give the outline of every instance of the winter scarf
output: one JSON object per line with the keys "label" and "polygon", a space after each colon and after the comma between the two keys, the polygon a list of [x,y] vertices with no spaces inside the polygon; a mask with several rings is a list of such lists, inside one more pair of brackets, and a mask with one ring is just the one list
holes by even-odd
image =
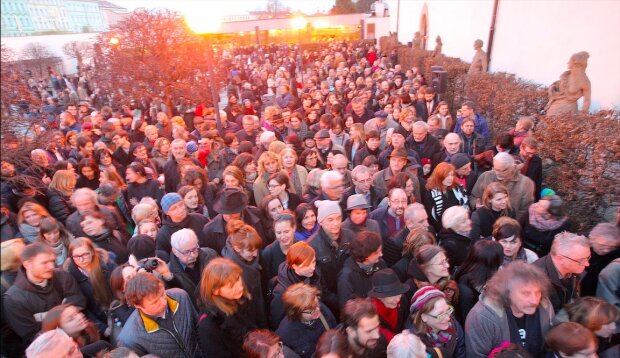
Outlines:
{"label": "winter scarf", "polygon": [[447,345],[451,340],[453,336],[456,332],[456,329],[453,320],[450,320],[450,324],[448,329],[438,332],[434,332],[431,327],[427,326],[426,337],[426,341],[433,347],[442,347]]}
{"label": "winter scarf", "polygon": [[564,224],[568,218],[566,216],[559,218],[552,217],[546,218],[539,214],[537,210],[539,203],[534,203],[528,208],[529,218],[529,223],[537,229],[541,231],[550,231],[554,230],[558,228]]}
{"label": "winter scarf", "polygon": [[22,223],[19,227],[20,231],[27,242],[28,244],[32,243],[37,240],[37,239],[39,235],[39,228],[30,225],[25,223]]}

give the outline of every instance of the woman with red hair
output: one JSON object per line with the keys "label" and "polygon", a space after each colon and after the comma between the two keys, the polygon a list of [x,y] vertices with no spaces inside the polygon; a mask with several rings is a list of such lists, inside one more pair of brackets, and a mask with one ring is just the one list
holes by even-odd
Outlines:
{"label": "woman with red hair", "polygon": [[468,201],[468,197],[464,189],[456,181],[455,167],[448,163],[444,162],[437,165],[427,182],[426,187],[427,190],[424,195],[423,202],[429,217],[429,223],[434,226],[438,233],[442,227],[442,215],[450,207],[459,205],[467,208]]}

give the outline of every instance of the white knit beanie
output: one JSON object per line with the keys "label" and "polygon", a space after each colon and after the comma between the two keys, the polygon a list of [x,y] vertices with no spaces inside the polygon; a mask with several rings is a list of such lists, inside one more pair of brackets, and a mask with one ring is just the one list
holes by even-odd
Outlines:
{"label": "white knit beanie", "polygon": [[337,201],[325,200],[315,200],[315,205],[318,209],[318,222],[319,224],[326,218],[330,215],[335,214],[342,215],[342,211]]}

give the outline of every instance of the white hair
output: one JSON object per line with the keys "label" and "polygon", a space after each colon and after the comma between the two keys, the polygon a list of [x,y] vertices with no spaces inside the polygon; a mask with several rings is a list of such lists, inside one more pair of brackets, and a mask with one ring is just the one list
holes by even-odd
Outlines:
{"label": "white hair", "polygon": [[265,131],[263,132],[262,132],[259,138],[259,142],[262,144],[270,142],[269,141],[272,137],[275,138],[275,133],[271,131]]}
{"label": "white hair", "polygon": [[551,248],[551,253],[555,255],[560,254],[565,254],[570,253],[575,246],[590,247],[588,238],[584,236],[575,234],[567,231],[564,231],[555,235]]}
{"label": "white hair", "polygon": [[42,149],[35,149],[30,152],[31,158],[34,158],[36,156],[43,156],[47,157],[46,151],[45,151]]}
{"label": "white hair", "polygon": [[428,125],[426,122],[422,121],[415,121],[412,125],[412,130],[415,129],[423,129],[427,131],[428,131]]}
{"label": "white hair", "polygon": [[496,161],[507,166],[511,166],[515,165],[515,160],[513,156],[505,152],[500,152],[494,156],[493,160],[494,162]]}
{"label": "white hair", "polygon": [[76,205],[75,202],[79,197],[88,197],[91,201],[92,203],[97,204],[97,193],[93,190],[89,188],[79,188],[73,193],[71,197],[71,201],[74,206]]}
{"label": "white hair", "polygon": [[421,210],[425,210],[424,206],[422,204],[418,203],[413,203],[409,205],[408,205],[405,210],[403,216],[403,217],[405,221],[412,220],[416,217],[415,213]]}
{"label": "white hair", "polygon": [[46,352],[54,351],[54,348],[68,345],[73,343],[72,339],[61,329],[55,329],[43,333],[34,340],[27,349],[25,353],[27,358],[34,358],[44,356]]}
{"label": "white hair", "polygon": [[177,248],[182,245],[181,244],[187,240],[193,240],[198,241],[197,237],[194,231],[190,229],[186,228],[185,228],[178,231],[177,231],[171,235],[171,245],[173,248]]}
{"label": "white hair", "polygon": [[458,134],[454,133],[448,133],[444,138],[444,143],[449,140],[452,139],[456,139],[460,142],[462,142],[461,138]]}
{"label": "white hair", "polygon": [[320,184],[321,188],[327,187],[332,181],[338,180],[342,180],[344,179],[342,174],[336,171],[324,171],[320,178]]}
{"label": "white hair", "polygon": [[408,330],[404,330],[403,332],[394,336],[387,347],[387,358],[426,358],[426,350],[424,344],[419,337],[413,334]]}
{"label": "white hair", "polygon": [[449,208],[443,213],[441,221],[442,221],[442,226],[446,229],[452,229],[458,225],[466,220],[469,216],[468,210],[461,206],[453,206]]}

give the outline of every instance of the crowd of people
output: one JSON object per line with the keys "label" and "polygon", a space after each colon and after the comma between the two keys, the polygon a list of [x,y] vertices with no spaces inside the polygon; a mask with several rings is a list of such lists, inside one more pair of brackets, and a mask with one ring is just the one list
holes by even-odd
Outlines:
{"label": "crowd of people", "polygon": [[15,162],[6,154],[1,166],[2,314],[2,357],[28,357],[314,357],[318,358],[403,357],[618,357],[620,350],[617,323],[620,318],[620,221],[599,224],[587,232],[574,232],[562,198],[550,188],[543,188],[542,162],[532,117],[519,117],[510,133],[495,133],[474,102],[465,101],[453,109],[415,68],[402,68],[395,53],[383,53],[371,44],[331,43],[312,51],[284,45],[223,50],[221,63],[228,76],[228,104],[215,116],[212,106],[188,97],[176,99],[171,109],[158,96],[129,99],[119,105],[84,77],[31,84],[45,105],[29,109],[45,118],[34,132],[50,140],[30,153],[29,162]]}

